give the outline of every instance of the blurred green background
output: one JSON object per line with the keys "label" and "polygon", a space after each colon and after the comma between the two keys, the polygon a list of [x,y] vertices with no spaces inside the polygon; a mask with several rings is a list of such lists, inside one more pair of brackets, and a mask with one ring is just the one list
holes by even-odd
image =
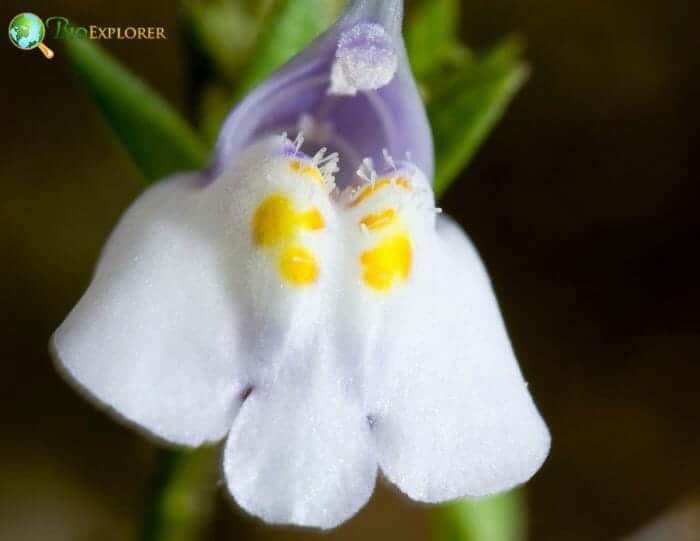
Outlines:
{"label": "blurred green background", "polygon": [[[690,168],[699,109],[700,73],[691,52],[700,19],[695,4],[689,1],[465,0],[461,8],[461,38],[479,50],[514,30],[525,37],[532,77],[476,158],[444,197],[441,205],[461,222],[478,245],[491,274],[516,351],[554,440],[550,459],[526,489],[530,540],[617,540],[679,505],[699,515],[700,467],[700,339],[697,308],[700,303],[698,248],[700,189]],[[7,43],[0,48],[2,114],[0,226],[3,372],[0,378],[0,540],[127,540],[139,528],[157,457],[155,446],[105,416],[72,391],[55,373],[47,352],[47,339],[82,293],[103,242],[121,213],[143,188],[143,180],[97,112],[56,46],[57,57],[49,63],[37,51],[21,52]],[[176,2],[87,3],[78,1],[22,3],[3,1],[0,18],[7,21],[21,10],[103,25],[165,26],[169,39],[164,42],[110,42],[106,47],[187,116],[192,116],[195,65],[186,51]],[[330,539],[427,539],[429,508],[411,503],[382,482],[370,504],[346,525],[324,536]],[[318,534],[269,528],[240,514],[229,502],[221,486],[215,523],[206,539],[313,539]]]}

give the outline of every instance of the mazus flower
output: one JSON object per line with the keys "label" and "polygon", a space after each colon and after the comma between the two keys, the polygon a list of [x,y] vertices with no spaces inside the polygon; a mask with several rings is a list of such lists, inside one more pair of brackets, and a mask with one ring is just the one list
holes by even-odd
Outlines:
{"label": "mazus flower", "polygon": [[432,142],[427,118],[411,74],[401,35],[402,1],[355,0],[331,29],[256,89],[231,112],[222,129],[208,171],[175,175],[149,188],[126,212],[105,246],[90,287],[53,337],[52,348],[68,378],[114,413],[158,439],[192,447],[226,438],[222,461],[228,488],[239,506],[267,522],[332,528],[355,514],[371,497],[378,471],[412,499],[429,502],[496,493],[527,481],[549,453],[549,434],[531,398],[517,364],[487,275],[476,251],[460,228],[436,209],[430,180],[433,174]]}

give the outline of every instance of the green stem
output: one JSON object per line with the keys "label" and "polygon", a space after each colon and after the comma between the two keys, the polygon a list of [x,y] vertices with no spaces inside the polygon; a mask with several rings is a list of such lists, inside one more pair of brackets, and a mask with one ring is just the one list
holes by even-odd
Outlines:
{"label": "green stem", "polygon": [[526,541],[527,535],[525,496],[522,487],[494,496],[476,499],[463,499],[439,506],[433,510],[432,533],[431,538],[435,541]]}
{"label": "green stem", "polygon": [[218,473],[218,448],[209,446],[193,450],[163,450],[159,459],[159,469],[147,506],[143,532],[140,539],[144,541],[195,541],[201,538],[213,514],[216,490],[216,480]]}

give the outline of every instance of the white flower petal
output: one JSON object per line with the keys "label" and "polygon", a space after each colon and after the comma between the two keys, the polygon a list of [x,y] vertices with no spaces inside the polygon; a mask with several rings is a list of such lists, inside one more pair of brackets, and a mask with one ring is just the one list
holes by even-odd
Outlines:
{"label": "white flower petal", "polygon": [[159,183],[142,195],[125,214],[107,244],[90,287],[53,337],[52,347],[62,367],[72,380],[94,397],[120,415],[158,437],[177,444],[194,445],[222,438],[230,428],[246,382],[237,336],[239,314],[236,310],[234,289],[225,269],[235,267],[229,263],[230,254],[223,248],[222,215],[212,206],[214,202],[198,184],[202,179],[195,175],[180,175]]}
{"label": "white flower petal", "polygon": [[224,457],[224,468],[229,488],[237,503],[244,509],[270,523],[290,524],[327,529],[334,527],[350,518],[367,502],[373,491],[376,473],[376,459],[368,421],[363,408],[357,381],[353,376],[352,365],[344,366],[343,358],[352,359],[346,354],[321,354],[334,349],[327,344],[300,345],[291,349],[282,363],[283,368],[273,381],[256,386],[242,407],[229,436]]}
{"label": "white flower petal", "polygon": [[380,381],[374,401],[377,417],[374,428],[377,437],[380,466],[387,478],[413,499],[435,502],[466,496],[479,496],[495,493],[526,481],[537,471],[548,453],[550,439],[548,431],[531,399],[515,358],[487,275],[476,251],[459,227],[442,216],[438,219],[437,234],[415,237],[413,273],[399,301],[387,312],[388,362],[374,371]]}
{"label": "white flower petal", "polygon": [[235,300],[244,305],[246,329],[243,336],[252,355],[276,366],[288,343],[303,332],[297,329],[309,324],[323,325],[326,314],[319,309],[327,303],[332,292],[328,286],[335,277],[337,262],[337,216],[328,193],[334,188],[332,175],[327,175],[307,156],[295,152],[294,147],[285,137],[272,136],[246,149],[233,166],[206,188],[225,210],[228,217],[224,227],[230,233],[228,245],[222,249],[234,254],[231,271],[236,277],[241,297]]}

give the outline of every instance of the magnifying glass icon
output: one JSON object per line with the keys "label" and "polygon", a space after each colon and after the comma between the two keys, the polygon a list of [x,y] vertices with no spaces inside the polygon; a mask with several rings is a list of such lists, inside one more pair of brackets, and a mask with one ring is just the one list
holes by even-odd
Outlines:
{"label": "magnifying glass icon", "polygon": [[47,46],[43,42],[46,33],[45,26],[41,18],[32,13],[26,12],[17,15],[11,20],[8,31],[10,41],[18,48],[24,50],[39,49],[47,59],[52,59],[55,53]]}

